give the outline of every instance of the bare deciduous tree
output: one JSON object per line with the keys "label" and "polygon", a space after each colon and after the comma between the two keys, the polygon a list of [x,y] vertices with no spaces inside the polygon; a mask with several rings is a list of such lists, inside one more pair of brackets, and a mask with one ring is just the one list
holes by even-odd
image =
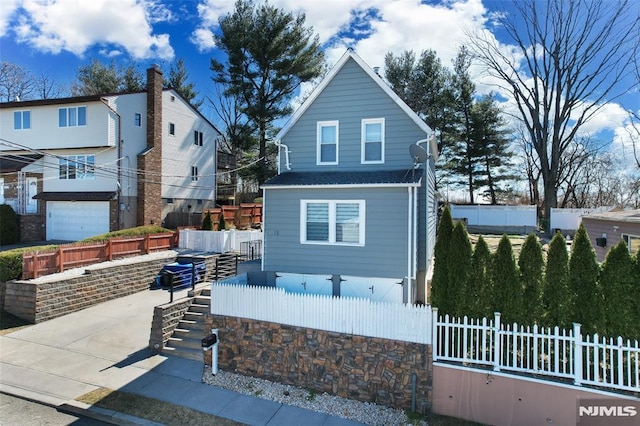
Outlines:
{"label": "bare deciduous tree", "polygon": [[0,63],[0,101],[8,102],[31,99],[33,96],[35,79],[32,74],[25,68],[13,63],[4,61]]}
{"label": "bare deciduous tree", "polygon": [[480,62],[487,67],[489,74],[500,81],[499,86],[510,93],[519,111],[518,118],[523,122],[529,139],[536,153],[544,190],[543,208],[545,218],[549,217],[550,209],[558,205],[558,188],[563,153],[569,149],[578,132],[606,103],[617,99],[639,84],[632,76],[635,56],[638,52],[637,33],[640,19],[636,13],[630,13],[635,3],[628,0],[615,1],[595,0],[523,0],[513,3],[515,13],[497,15],[497,20],[505,35],[510,38],[514,46],[502,46],[489,33],[473,34],[469,41],[470,48]]}

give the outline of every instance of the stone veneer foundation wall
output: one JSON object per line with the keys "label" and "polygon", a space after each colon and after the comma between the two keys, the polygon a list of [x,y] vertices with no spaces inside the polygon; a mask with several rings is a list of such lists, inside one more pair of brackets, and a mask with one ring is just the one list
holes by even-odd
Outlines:
{"label": "stone veneer foundation wall", "polygon": [[[417,374],[416,399],[416,412],[424,413],[430,410],[432,398],[432,360],[431,345],[344,334],[234,317],[207,315],[205,319],[205,335],[213,328],[219,329],[218,367],[223,370],[311,389],[361,401],[372,402],[395,408],[410,409],[412,397],[412,373]],[[206,351],[205,363],[211,365],[211,351]]]}
{"label": "stone veneer foundation wall", "polygon": [[65,278],[65,274],[60,274],[60,279],[54,281],[51,275],[45,279],[29,280],[18,280],[6,282],[4,310],[30,323],[38,323],[80,310],[106,301],[149,289],[152,282],[162,268],[165,263],[174,261],[176,256],[175,252],[169,251],[165,257],[123,265],[105,266],[101,264],[91,266],[84,268],[86,274]]}

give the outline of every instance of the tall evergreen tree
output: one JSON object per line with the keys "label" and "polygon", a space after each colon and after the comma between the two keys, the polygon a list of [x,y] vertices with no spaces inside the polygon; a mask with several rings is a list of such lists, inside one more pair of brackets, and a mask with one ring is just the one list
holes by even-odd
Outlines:
{"label": "tall evergreen tree", "polygon": [[203,100],[198,100],[194,99],[198,96],[198,91],[195,91],[195,86],[193,82],[188,82],[188,73],[184,65],[184,59],[181,58],[176,62],[175,67],[172,65],[169,72],[169,77],[166,81],[165,85],[172,88],[194,107],[198,110],[203,103]]}
{"label": "tall evergreen tree", "polygon": [[455,103],[451,83],[452,76],[450,71],[442,65],[440,60],[434,50],[423,50],[417,58],[413,51],[405,51],[396,57],[391,51],[385,55],[385,78],[391,87],[430,127],[438,132],[438,152],[444,155],[448,150],[451,140],[449,136],[453,122],[451,118]]}
{"label": "tall evergreen tree", "polygon": [[305,27],[305,15],[301,13],[295,15],[276,8],[267,3],[256,4],[251,0],[236,0],[234,12],[223,16],[219,20],[221,33],[215,36],[218,47],[226,53],[226,64],[212,58],[211,65],[215,81],[226,85],[226,95],[237,97],[241,111],[255,124],[258,136],[258,148],[259,168],[256,173],[256,182],[261,185],[272,173],[268,166],[267,142],[270,136],[268,132],[273,121],[284,117],[291,112],[290,100],[301,83],[312,80],[322,74],[324,63],[324,55],[318,35],[313,35],[313,29]]}
{"label": "tall evergreen tree", "polygon": [[474,192],[477,187],[475,180],[481,152],[475,132],[472,111],[474,104],[475,85],[472,81],[468,71],[471,64],[471,58],[464,45],[460,50],[454,62],[453,86],[455,97],[455,134],[456,142],[453,144],[447,167],[460,178],[456,181],[466,187],[469,194],[470,203],[474,204]]}
{"label": "tall evergreen tree", "polygon": [[525,241],[519,254],[518,263],[520,275],[520,282],[523,289],[523,297],[524,301],[523,305],[521,322],[524,325],[542,324],[542,297],[544,261],[542,252],[542,248],[535,234],[530,234]]}
{"label": "tall evergreen tree", "polygon": [[603,320],[603,303],[598,281],[599,267],[595,253],[583,224],[580,225],[573,239],[569,264],[569,287],[574,300],[572,304],[573,308],[571,320],[581,324],[583,334],[592,334],[598,332],[597,324]]}
{"label": "tall evergreen tree", "polygon": [[449,302],[447,304],[451,310],[450,314],[459,317],[469,314],[468,310],[472,296],[469,291],[470,284],[469,280],[470,278],[472,258],[472,248],[464,223],[458,220],[452,232],[449,250],[449,254],[447,259],[449,276],[448,283],[448,289],[446,296]]}
{"label": "tall evergreen tree", "polygon": [[625,338],[640,339],[640,336],[636,334],[638,318],[633,316],[639,293],[632,291],[638,288],[638,284],[633,282],[633,263],[625,242],[622,240],[610,249],[602,265],[600,277],[600,283],[604,297],[605,319],[605,327],[604,334],[611,338],[621,336]]}
{"label": "tall evergreen tree", "polygon": [[543,292],[543,305],[545,310],[544,325],[551,327],[557,326],[566,329],[571,327],[571,314],[572,310],[571,301],[571,292],[569,288],[569,278],[568,255],[566,247],[566,241],[561,233],[556,233],[550,242],[549,246]]}
{"label": "tall evergreen tree", "polygon": [[141,91],[145,89],[145,80],[143,74],[130,64],[126,67],[117,67],[114,60],[108,65],[104,64],[97,59],[93,59],[90,64],[79,67],[77,73],[77,80],[72,86],[72,94],[75,96],[82,96]]}
{"label": "tall evergreen tree", "polygon": [[523,299],[523,295],[513,251],[512,245],[507,235],[503,235],[499,243],[495,255],[493,256],[492,269],[493,307],[494,312],[501,312],[502,322],[506,323],[519,322],[521,319]]}
{"label": "tall evergreen tree", "polygon": [[476,176],[474,184],[478,187],[486,187],[484,194],[489,196],[492,205],[498,204],[500,196],[507,191],[501,184],[515,178],[515,174],[511,171],[511,159],[514,154],[509,149],[511,141],[508,135],[509,131],[505,128],[506,122],[502,117],[493,95],[489,95],[474,103],[471,110],[474,144],[479,156],[480,167],[474,172]]}
{"label": "tall evergreen tree", "polygon": [[432,306],[437,307],[442,314],[447,313],[451,313],[450,302],[447,298],[447,293],[449,285],[449,265],[448,258],[450,250],[450,243],[454,225],[448,204],[444,209],[439,222],[436,241],[434,249],[434,270],[431,285],[430,301]]}
{"label": "tall evergreen tree", "polygon": [[471,301],[469,309],[469,316],[473,318],[491,318],[493,314],[491,302],[492,295],[491,278],[490,272],[491,270],[491,254],[488,245],[483,237],[479,236],[478,240],[475,245],[472,258],[472,263],[469,284],[469,292],[471,296]]}
{"label": "tall evergreen tree", "polygon": [[[639,247],[634,257],[634,267],[632,273],[632,279],[633,287],[630,294],[640,294],[640,247]],[[640,339],[640,297],[634,297],[632,300],[632,318],[636,319],[635,323],[635,327],[633,333],[639,341]]]}

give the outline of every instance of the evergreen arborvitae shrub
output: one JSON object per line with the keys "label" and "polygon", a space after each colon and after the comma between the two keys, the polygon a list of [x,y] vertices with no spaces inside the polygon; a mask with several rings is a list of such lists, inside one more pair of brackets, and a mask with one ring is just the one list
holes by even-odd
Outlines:
{"label": "evergreen arborvitae shrub", "polygon": [[582,333],[590,335],[599,331],[603,316],[603,305],[601,292],[598,281],[599,267],[594,249],[591,244],[585,227],[581,224],[576,233],[572,244],[569,265],[569,286],[573,299],[571,321],[581,324]]}
{"label": "evergreen arborvitae shrub", "polygon": [[225,230],[226,228],[226,224],[225,220],[224,215],[223,213],[220,213],[219,218],[219,231]]}
{"label": "evergreen arborvitae shrub", "polygon": [[438,308],[442,314],[450,310],[446,298],[446,292],[449,285],[448,280],[449,280],[448,263],[447,259],[448,257],[451,237],[453,230],[453,220],[448,206],[445,206],[439,223],[434,251],[434,270],[431,282],[431,291],[430,295],[431,305]]}
{"label": "evergreen arborvitae shrub", "polygon": [[457,317],[461,317],[468,314],[468,310],[471,300],[469,293],[469,278],[471,270],[472,254],[472,247],[463,221],[458,221],[453,230],[450,243],[448,259],[449,283],[447,291],[445,292],[447,300],[446,306],[452,311],[444,312]]}
{"label": "evergreen arborvitae shrub", "polygon": [[632,291],[638,288],[638,284],[633,282],[634,265],[625,242],[622,240],[610,249],[602,265],[600,277],[600,283],[604,297],[605,321],[605,327],[604,334],[608,337],[616,337],[621,336],[625,338],[640,339],[636,333],[638,318],[633,316],[639,293]]}
{"label": "evergreen arborvitae shrub", "polygon": [[[632,294],[640,294],[640,247],[639,247],[634,257],[634,265],[632,281],[633,285]],[[634,335],[640,339],[640,319],[640,297],[634,297],[633,300],[633,314],[632,318],[636,318],[635,325],[635,330]]]}
{"label": "evergreen arborvitae shrub", "polygon": [[544,320],[544,325],[551,327],[557,326],[566,329],[571,327],[571,313],[573,310],[571,306],[571,292],[569,288],[569,278],[568,255],[565,238],[559,232],[554,235],[549,246],[543,292]]}
{"label": "evergreen arborvitae shrub", "polygon": [[493,314],[492,310],[491,301],[492,294],[490,273],[491,267],[491,254],[488,245],[482,236],[479,236],[478,241],[476,242],[472,257],[471,271],[468,286],[471,299],[468,315],[473,318],[491,318]]}
{"label": "evergreen arborvitae shrub", "polygon": [[493,256],[492,269],[493,308],[494,312],[501,312],[502,323],[507,323],[520,322],[522,318],[522,289],[519,278],[516,264],[511,243],[507,235],[503,235],[498,245],[495,255]]}
{"label": "evergreen arborvitae shrub", "polygon": [[7,245],[17,243],[20,241],[20,235],[18,217],[12,207],[6,204],[2,204],[0,207],[0,245]]}
{"label": "evergreen arborvitae shrub", "polygon": [[535,234],[530,234],[525,241],[522,247],[518,260],[518,264],[520,275],[520,280],[523,291],[522,322],[523,325],[541,324],[542,314],[542,297],[544,261],[542,252],[542,248]]}
{"label": "evergreen arborvitae shrub", "polygon": [[212,219],[211,214],[208,210],[203,220],[201,228],[203,230],[213,230],[213,223]]}

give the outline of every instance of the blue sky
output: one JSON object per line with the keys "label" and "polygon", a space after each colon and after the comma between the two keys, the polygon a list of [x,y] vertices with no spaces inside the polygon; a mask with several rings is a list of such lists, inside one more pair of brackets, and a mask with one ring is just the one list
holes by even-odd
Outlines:
{"label": "blue sky", "polygon": [[[157,62],[167,74],[170,65],[180,58],[184,59],[189,75],[201,97],[214,95],[209,64],[212,57],[220,58],[220,52],[214,44],[212,34],[218,30],[218,18],[233,10],[234,0],[2,0],[0,7],[0,59],[23,66],[35,74],[44,73],[68,87],[74,81],[78,67],[87,64],[94,58],[104,62],[133,63],[142,71]],[[485,31],[500,40],[501,35],[491,18],[495,13],[510,9],[511,0],[270,0],[270,4],[283,9],[306,14],[307,22],[321,38],[329,65],[335,62],[350,46],[371,66],[384,66],[384,54],[390,51],[397,53],[410,49],[419,52],[425,49],[435,49],[444,65],[449,65],[466,38],[465,31]],[[624,142],[625,128],[628,124],[625,108],[640,110],[640,95],[630,92],[617,103],[608,104],[585,129],[592,134],[600,134],[612,140],[614,147],[620,148]],[[477,69],[476,80],[479,93],[495,90]],[[205,105],[202,112],[215,123],[219,124],[210,108]]]}

